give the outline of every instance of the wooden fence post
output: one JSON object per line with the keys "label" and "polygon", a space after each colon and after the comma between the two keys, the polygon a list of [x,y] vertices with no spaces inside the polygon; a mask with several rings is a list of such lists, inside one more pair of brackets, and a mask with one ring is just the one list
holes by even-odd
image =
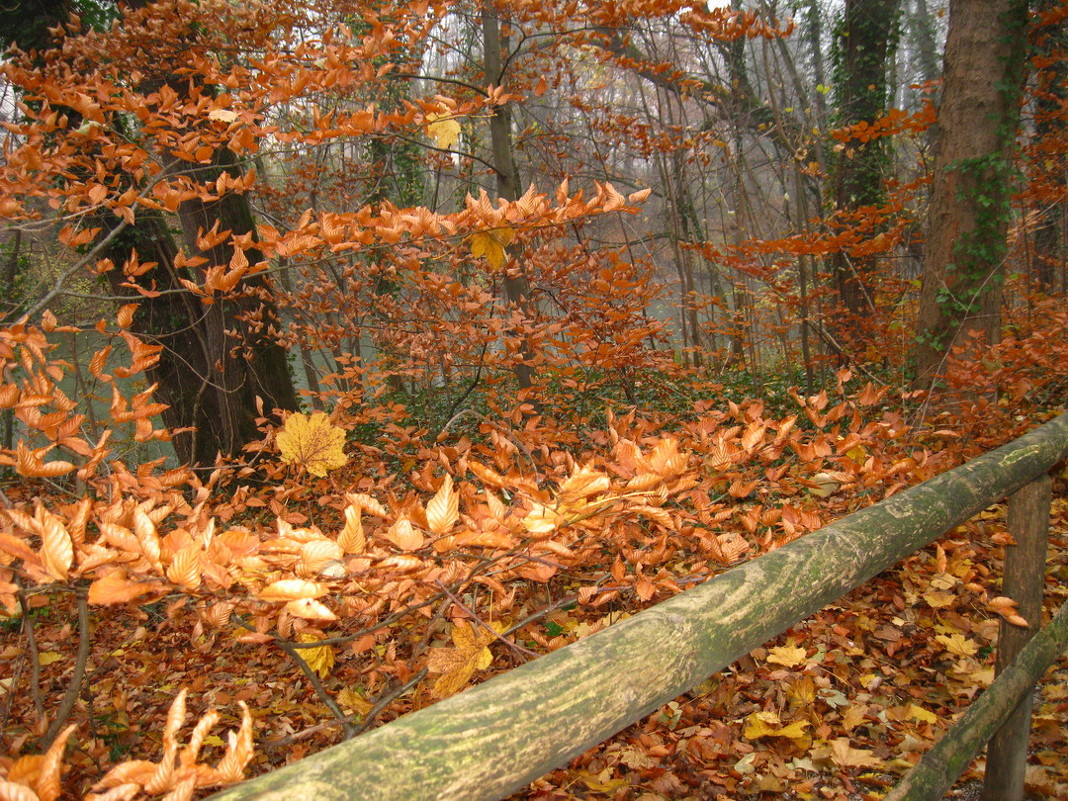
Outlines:
{"label": "wooden fence post", "polygon": [[[1042,600],[1045,581],[1047,540],[1051,501],[1051,478],[1045,474],[1008,497],[1007,528],[1017,544],[1006,547],[1005,568],[1002,594],[1016,601],[1018,613],[1029,623],[1027,628],[1014,625],[1003,619],[1000,623],[995,673],[1000,674],[1010,665],[1026,644],[1042,626]],[[988,745],[983,801],[1023,801],[1028,746],[1031,725],[1032,693],[1027,693]]]}

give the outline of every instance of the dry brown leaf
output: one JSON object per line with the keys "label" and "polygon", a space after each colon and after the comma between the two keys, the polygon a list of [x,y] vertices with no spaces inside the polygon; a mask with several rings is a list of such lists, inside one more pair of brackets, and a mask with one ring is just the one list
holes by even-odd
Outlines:
{"label": "dry brown leaf", "polygon": [[442,535],[449,531],[460,516],[458,510],[459,494],[454,490],[452,477],[447,474],[434,497],[427,503],[426,510],[427,523],[431,532],[437,535]]}

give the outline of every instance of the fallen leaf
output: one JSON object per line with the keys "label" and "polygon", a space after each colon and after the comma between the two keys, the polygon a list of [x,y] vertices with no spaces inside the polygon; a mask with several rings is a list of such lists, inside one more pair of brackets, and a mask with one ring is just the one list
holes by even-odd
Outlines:
{"label": "fallen leaf", "polygon": [[332,424],[325,412],[316,412],[309,416],[299,413],[291,414],[286,420],[276,439],[280,452],[282,462],[300,464],[313,476],[324,477],[329,472],[342,466],[348,461],[343,451],[345,436],[344,430]]}
{"label": "fallen leaf", "polygon": [[806,649],[788,645],[786,646],[780,646],[771,648],[768,653],[767,662],[771,663],[780,664],[786,667],[796,667],[806,662]]}

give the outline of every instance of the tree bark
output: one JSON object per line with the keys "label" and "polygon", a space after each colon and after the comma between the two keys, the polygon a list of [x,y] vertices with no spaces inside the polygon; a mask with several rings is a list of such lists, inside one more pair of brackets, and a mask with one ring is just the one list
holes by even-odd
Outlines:
{"label": "tree bark", "polygon": [[[896,48],[898,32],[899,0],[847,0],[836,53],[837,90],[841,124],[872,123],[884,115],[888,104],[887,70]],[[876,257],[855,257],[843,252],[833,254],[831,266],[840,306],[839,316],[832,325],[835,340],[853,351],[865,352],[875,332],[872,317],[878,314],[872,287],[878,264]],[[837,211],[848,214],[865,207],[880,207],[885,201],[884,179],[889,162],[888,141],[884,136],[866,141],[851,140],[835,159],[835,190]]]}
{"label": "tree bark", "polygon": [[[1068,99],[1068,22],[1062,19],[1039,29],[1036,45],[1040,55],[1050,59],[1037,74],[1035,121],[1035,137],[1041,152],[1059,159],[1066,113],[1065,104]],[[1047,292],[1068,291],[1068,271],[1065,266],[1068,259],[1068,204],[1064,199],[1068,194],[1068,187],[1062,170],[1055,168],[1049,171],[1047,194],[1041,198],[1041,214],[1039,226],[1034,235],[1035,277],[1040,288]],[[1051,13],[1059,4],[1059,0],[1037,0],[1037,11]]]}
{"label": "tree bark", "polygon": [[923,281],[917,327],[914,382],[919,389],[933,386],[951,349],[962,345],[977,354],[975,337],[981,334],[988,346],[998,340],[1006,242],[1012,184],[1012,158],[1019,118],[1019,101],[1026,59],[1028,12],[1027,0],[1009,0],[995,4],[986,0],[951,0],[932,189],[929,207]]}
{"label": "tree bark", "polygon": [[[508,104],[496,107],[490,119],[492,162],[496,178],[497,194],[499,198],[514,202],[524,194],[514,159],[511,126],[511,111]],[[485,78],[492,85],[500,85],[503,75],[501,56],[503,45],[497,11],[486,1],[482,6],[482,20]],[[529,283],[522,266],[517,262],[513,248],[508,247],[509,263],[505,265],[503,287],[505,300],[525,312],[529,304]],[[516,332],[520,339],[520,354],[522,359],[514,368],[520,391],[532,389],[534,383],[534,353],[528,338],[520,332]]]}

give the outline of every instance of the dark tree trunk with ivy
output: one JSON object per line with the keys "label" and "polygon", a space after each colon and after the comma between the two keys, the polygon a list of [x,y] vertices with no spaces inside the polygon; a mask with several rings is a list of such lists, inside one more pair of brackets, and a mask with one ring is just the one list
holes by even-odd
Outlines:
{"label": "dark tree trunk with ivy", "polygon": [[[218,453],[237,456],[248,441],[258,438],[256,396],[260,397],[267,412],[276,407],[295,411],[299,406],[285,353],[269,329],[278,324],[269,288],[259,275],[244,280],[245,294],[206,305],[180,283],[182,278],[196,282],[199,276],[189,269],[175,267],[178,248],[166,219],[155,211],[141,211],[135,224],[120,232],[103,254],[117,266],[106,275],[114,292],[140,304],[131,329],[149,343],[163,346],[158,364],[148,372],[150,380],[158,384],[154,399],[169,405],[162,415],[165,426],[179,430],[172,443],[181,463],[212,465]],[[186,231],[186,253],[208,259],[206,266],[229,263],[231,248],[225,243],[205,252],[195,247],[197,229],[209,230],[217,222],[221,230],[232,230],[236,236],[253,232],[251,214],[244,196],[227,195],[212,205],[193,200],[181,205],[180,216]],[[155,262],[157,266],[134,279],[124,274],[122,266],[135,252],[141,263]],[[99,221],[107,231],[119,222],[109,213]],[[262,258],[256,249],[244,251],[251,263]],[[138,293],[134,284],[148,293]]]}
{"label": "dark tree trunk with ivy", "polygon": [[[886,113],[889,99],[888,66],[892,62],[899,35],[900,0],[847,0],[844,16],[837,32],[834,54],[836,91],[840,125],[847,126],[863,122],[872,123]],[[873,330],[870,319],[879,312],[870,288],[878,261],[873,257],[857,257],[840,251],[831,259],[832,272],[841,307],[841,316],[833,327],[836,343],[853,352],[862,351]],[[835,196],[837,211],[847,214],[867,206],[878,207],[885,201],[884,181],[890,161],[888,138],[880,137],[867,141],[856,139],[846,142],[835,160]]]}
{"label": "dark tree trunk with ivy", "polygon": [[[276,341],[278,318],[269,283],[259,274],[244,279],[240,293],[205,304],[182,285],[181,278],[197,283],[200,276],[192,269],[175,267],[178,248],[168,218],[158,212],[142,208],[134,221],[114,236],[101,255],[116,265],[106,275],[113,293],[139,303],[131,329],[149,343],[164,346],[157,365],[149,371],[149,379],[158,385],[154,399],[169,405],[162,415],[165,426],[180,430],[172,442],[181,463],[212,465],[218,453],[238,456],[246,443],[257,438],[257,396],[268,413],[274,408],[297,410],[299,404],[284,349]],[[226,242],[204,251],[197,246],[197,231],[228,230],[235,236],[255,237],[255,224],[247,195],[230,192],[213,201],[191,200],[181,204],[178,215],[184,231],[187,255],[206,259],[200,270],[229,262],[234,250]],[[101,28],[112,18],[109,7],[65,0],[43,0],[35,3],[16,3],[12,10],[0,12],[0,41],[38,52],[35,61],[44,64],[46,51],[55,45],[48,31],[76,10],[95,27]],[[213,164],[201,169],[205,180],[217,178],[225,172],[237,178],[242,169],[231,151],[220,149]],[[102,209],[89,226],[112,232],[121,220]],[[122,267],[136,255],[139,264],[154,262],[157,266],[139,276],[126,276]],[[109,123],[126,136],[133,136],[122,119],[112,119]],[[251,247],[244,252],[252,264],[263,259],[259,251]],[[127,7],[142,7],[146,0],[129,0]],[[176,92],[184,91],[184,82],[174,80]],[[161,83],[173,76],[155,77]],[[63,109],[72,118],[77,112]]]}
{"label": "dark tree trunk with ivy", "polygon": [[[1038,141],[1039,157],[1060,160],[1064,141],[1065,109],[1068,102],[1068,21],[1054,16],[1052,21],[1038,28],[1035,43],[1038,57],[1043,63],[1036,76],[1035,136]],[[1068,291],[1068,203],[1068,184],[1062,171],[1050,170],[1041,200],[1040,226],[1034,232],[1035,277],[1040,287],[1047,292]],[[1061,0],[1038,0],[1036,10],[1041,13],[1055,15]]]}
{"label": "dark tree trunk with ivy", "polygon": [[915,353],[915,379],[917,387],[929,387],[943,370],[946,356],[957,345],[970,346],[980,333],[989,345],[998,339],[1006,242],[1013,177],[1012,159],[1019,119],[1019,101],[1027,57],[1028,3],[1024,0],[993,3],[986,0],[951,0],[936,148]]}

